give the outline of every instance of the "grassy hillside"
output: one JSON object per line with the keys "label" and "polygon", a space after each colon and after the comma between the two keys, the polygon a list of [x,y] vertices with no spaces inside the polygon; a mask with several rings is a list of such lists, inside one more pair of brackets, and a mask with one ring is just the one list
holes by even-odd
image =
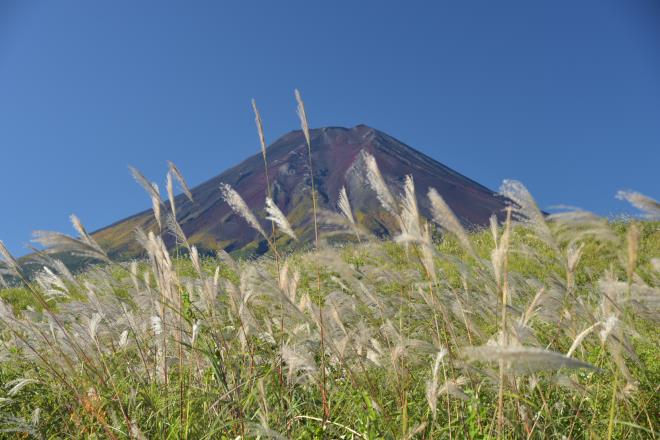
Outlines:
{"label": "grassy hillside", "polygon": [[[349,244],[285,255],[281,245],[287,219],[277,219],[275,235],[266,233],[272,252],[257,260],[238,261],[223,252],[216,258],[203,258],[179,236],[182,247],[169,256],[158,234],[137,232],[137,242],[149,254],[146,260],[129,263],[105,262],[75,277],[63,265],[44,254],[45,269],[32,282],[0,291],[0,430],[6,438],[456,438],[655,438],[660,411],[659,386],[660,223],[648,221],[609,222],[581,211],[543,218],[522,186],[509,187],[509,195],[519,203],[509,222],[468,235],[439,199],[434,201],[436,229],[417,216],[413,186],[410,180],[393,216],[401,223],[401,234],[387,242],[369,236],[347,217],[343,233]],[[79,225],[80,238],[65,242],[90,257],[105,259],[103,252]],[[5,252],[5,265],[19,277],[20,269]]]}

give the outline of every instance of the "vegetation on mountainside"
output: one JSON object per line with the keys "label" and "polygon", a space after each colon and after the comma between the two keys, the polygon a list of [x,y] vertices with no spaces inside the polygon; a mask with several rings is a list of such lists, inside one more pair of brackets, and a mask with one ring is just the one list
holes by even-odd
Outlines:
{"label": "vegetation on mountainside", "polygon": [[[136,242],[146,251],[146,259],[125,263],[111,261],[74,216],[78,238],[43,232],[38,237],[49,248],[38,258],[43,268],[31,281],[2,245],[3,267],[22,283],[0,290],[0,433],[7,437],[63,438],[428,438],[655,438],[658,424],[660,371],[657,346],[660,297],[660,241],[659,204],[637,193],[620,194],[647,213],[649,219],[612,222],[579,210],[544,216],[521,183],[506,181],[501,190],[513,203],[503,224],[494,220],[489,230],[466,232],[438,193],[429,191],[433,219],[420,218],[413,179],[407,178],[401,195],[385,184],[374,161],[367,161],[365,175],[377,198],[400,227],[397,236],[379,240],[362,227],[348,194],[343,194],[337,213],[318,213],[320,239],[308,250],[287,254],[281,237],[297,240],[297,234],[275,204],[267,202],[268,224],[254,215],[231,186],[221,188],[231,208],[262,234],[271,252],[257,260],[239,260],[222,251],[213,257],[200,256],[177,225],[172,187],[172,174],[168,180],[169,210],[164,207],[154,186],[144,180],[162,229],[136,232]],[[97,259],[101,263],[76,276],[51,255],[66,251]],[[161,235],[174,234],[180,247],[169,253]],[[323,244],[328,223],[332,237],[344,236],[344,245]]]}

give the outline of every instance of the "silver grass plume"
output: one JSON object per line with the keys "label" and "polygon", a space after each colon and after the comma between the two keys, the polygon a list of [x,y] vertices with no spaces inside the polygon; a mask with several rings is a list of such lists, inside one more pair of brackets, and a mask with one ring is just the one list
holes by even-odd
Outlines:
{"label": "silver grass plume", "polygon": [[200,320],[196,320],[192,327],[191,339],[190,340],[191,347],[193,347],[199,335],[200,329],[202,324]]}
{"label": "silver grass plume", "polygon": [[259,405],[258,416],[262,427],[268,428],[269,426],[268,422],[270,415],[269,406],[267,400],[267,396],[263,381],[263,379],[259,379],[257,382],[257,386],[259,398]]}
{"label": "silver grass plume", "polygon": [[172,216],[175,220],[176,218],[176,208],[174,192],[173,187],[173,183],[172,176],[171,172],[168,172],[166,178],[166,188],[170,205]]}
{"label": "silver grass plume", "polygon": [[269,196],[266,199],[266,210],[269,215],[266,219],[273,221],[277,225],[280,230],[293,239],[297,241],[297,237],[286,217]]}
{"label": "silver grass plume", "polygon": [[37,273],[35,280],[43,291],[45,297],[48,299],[59,297],[69,297],[69,291],[63,280],[46,266],[44,266],[42,272]]}
{"label": "silver grass plume", "polygon": [[152,316],[150,320],[151,322],[151,326],[150,326],[153,333],[153,334],[157,336],[162,334],[163,329],[162,326],[162,321],[160,317],[158,316]]}
{"label": "silver grass plume", "polygon": [[347,194],[346,189],[343,185],[340,191],[337,204],[337,205],[343,215],[344,215],[351,225],[355,226],[355,222],[349,200]]}
{"label": "silver grass plume", "polygon": [[300,119],[301,123],[301,127],[305,137],[308,146],[311,145],[311,139],[310,137],[308,121],[303,100],[300,93],[298,89],[295,89],[294,92],[297,103],[297,113]]}
{"label": "silver grass plume", "polygon": [[512,206],[514,214],[516,214],[515,219],[534,230],[543,241],[559,254],[559,249],[545,219],[544,215],[538,207],[534,199],[527,189],[521,182],[513,180],[504,180],[499,190],[502,195],[514,202]]}
{"label": "silver grass plume", "polygon": [[359,228],[355,220],[353,215],[352,210],[345,186],[342,186],[338,198],[337,205],[340,211],[351,226],[359,242],[361,242],[359,231]]}
{"label": "silver grass plume", "polygon": [[425,268],[427,273],[430,277],[433,282],[437,282],[437,276],[435,266],[435,251],[432,240],[430,228],[428,223],[425,223],[422,231],[421,240],[421,261]]}
{"label": "silver grass plume", "polygon": [[88,334],[92,340],[98,345],[97,337],[98,327],[103,318],[103,316],[99,313],[94,313],[92,317],[88,320]]}
{"label": "silver grass plume", "polygon": [[128,166],[131,173],[134,178],[143,188],[150,196],[150,197],[160,199],[160,195],[157,191],[156,193],[151,182],[149,182],[139,170],[132,166]]}
{"label": "silver grass plume", "polygon": [[296,350],[292,347],[284,345],[281,350],[282,359],[288,368],[288,373],[287,377],[289,383],[294,383],[302,379],[309,380],[313,380],[313,375],[318,369],[313,357],[308,350],[303,351],[299,350]]}
{"label": "silver grass plume", "polygon": [[460,387],[467,383],[467,378],[460,376],[455,379],[451,379],[447,380],[443,386],[438,390],[438,394],[445,394],[450,395],[457,398],[465,401],[470,399],[469,397]]}
{"label": "silver grass plume", "polygon": [[118,347],[121,348],[125,348],[128,344],[128,337],[129,333],[128,330],[123,330],[121,334],[120,335],[118,342]]}
{"label": "silver grass plume", "polygon": [[[152,200],[152,208],[154,212],[154,215],[160,230],[162,230],[161,207],[161,202],[160,195],[157,199],[152,197],[151,202]],[[159,194],[159,190],[157,184],[153,183],[151,184],[154,190],[154,192]]]}
{"label": "silver grass plume", "polygon": [[169,231],[176,239],[178,244],[182,244],[186,246],[190,251],[190,246],[188,242],[187,238],[183,230],[172,214],[168,214],[166,217],[166,227]]}
{"label": "silver grass plume", "polygon": [[182,174],[176,165],[172,161],[168,161],[168,165],[169,171],[176,179],[179,183],[184,193],[189,200],[193,203],[193,196]]}
{"label": "silver grass plume", "polygon": [[196,246],[192,246],[190,249],[190,257],[193,268],[194,268],[198,275],[202,276],[202,268],[199,256],[199,253]]}
{"label": "silver grass plume", "polygon": [[75,230],[77,231],[81,238],[83,240],[89,244],[92,240],[93,241],[86,231],[78,217],[74,214],[70,214],[70,220]]}
{"label": "silver grass plume", "polygon": [[89,235],[79,218],[75,214],[71,214],[70,220],[74,228],[80,236],[82,241],[89,246],[94,249],[99,253],[105,255],[105,253],[98,243]]}
{"label": "silver grass plume", "polygon": [[223,183],[219,186],[224,199],[229,205],[233,211],[245,220],[249,225],[266,238],[268,237],[255,216],[240,195],[228,184]]}
{"label": "silver grass plume", "polygon": [[610,334],[614,331],[620,321],[616,315],[609,315],[602,324],[603,328],[601,330],[599,334],[601,341],[604,344],[607,340]]}
{"label": "silver grass plume", "polygon": [[7,394],[9,397],[13,397],[17,395],[26,385],[32,384],[39,383],[39,381],[34,379],[24,378],[20,378],[9,381],[5,384],[5,388],[8,390]]}
{"label": "silver grass plume", "polygon": [[443,362],[443,358],[447,355],[448,351],[443,347],[436,355],[434,365],[432,371],[432,376],[431,380],[427,381],[426,388],[426,396],[428,404],[432,414],[434,420],[436,416],[437,406],[437,400],[439,392],[438,388],[439,380],[439,373],[441,362]]}
{"label": "silver grass plume", "polygon": [[80,286],[78,281],[71,272],[61,260],[55,259],[53,261],[53,265],[56,271],[62,276],[69,282],[74,285],[79,287]]}
{"label": "silver grass plume", "polygon": [[252,100],[252,105],[255,115],[255,123],[257,127],[261,150],[264,163],[264,167],[266,180],[266,194],[269,198],[271,195],[269,174],[268,171],[268,165],[266,147],[266,143],[263,129],[263,125],[261,117],[254,98]]}
{"label": "silver grass plume", "polygon": [[33,231],[33,241],[40,244],[46,248],[43,252],[49,254],[70,252],[78,256],[87,257],[107,262],[111,262],[107,255],[100,247],[91,245],[82,240],[77,239],[61,233],[48,231]]}
{"label": "silver grass plume", "polygon": [[0,239],[0,255],[5,262],[8,266],[11,271],[18,276],[22,275],[20,267],[18,263],[8,250],[4,244],[5,243]]}
{"label": "silver grass plume", "polygon": [[567,352],[565,357],[571,357],[572,355],[579,346],[586,336],[590,333],[596,328],[603,324],[599,321],[594,324],[588,327],[576,336],[571,346]]}
{"label": "silver grass plume", "polygon": [[499,286],[503,275],[504,265],[506,257],[509,251],[510,233],[510,228],[506,227],[498,242],[495,242],[495,246],[491,252],[491,261],[496,281]]}
{"label": "silver grass plume", "polygon": [[584,247],[584,243],[580,243],[578,246],[576,243],[570,243],[566,251],[566,256],[567,270],[572,273],[575,272],[576,269],[582,255]]}
{"label": "silver grass plume", "polygon": [[255,99],[252,99],[252,105],[255,115],[255,122],[257,127],[263,159],[265,164],[267,164],[266,145],[262,121],[259,111],[257,107]]}
{"label": "silver grass plume", "polygon": [[429,188],[428,197],[431,203],[432,220],[449,232],[456,236],[463,247],[470,255],[476,258],[477,255],[472,246],[465,230],[456,216],[435,188]]}
{"label": "silver grass plume", "polygon": [[162,229],[161,216],[161,199],[157,184],[148,181],[140,171],[133,167],[129,165],[129,170],[130,170],[134,178],[143,188],[149,195],[151,199],[155,218],[158,224],[160,229]]}
{"label": "silver grass plume", "polygon": [[[135,231],[137,240],[147,252],[152,267],[152,271],[157,285],[160,296],[160,317],[166,322],[166,310],[170,305],[174,306],[175,312],[179,304],[179,294],[177,288],[179,281],[176,273],[173,268],[172,261],[161,236],[155,234],[150,230],[148,234],[139,228]],[[145,270],[145,276],[148,276],[149,272]]]}
{"label": "silver grass plume", "polygon": [[522,326],[527,326],[529,322],[534,315],[537,310],[537,306],[545,292],[545,288],[541,287],[537,292],[527,308],[524,314],[520,317],[519,324]]}
{"label": "silver grass plume", "polygon": [[536,371],[549,370],[557,370],[563,368],[582,368],[597,369],[594,366],[586,362],[565,356],[563,354],[539,348],[515,346],[485,346],[461,348],[461,354],[470,362],[495,362],[502,361],[508,364],[511,370],[522,373],[531,373]]}
{"label": "silver grass plume", "polygon": [[404,187],[404,195],[401,201],[401,212],[399,218],[402,238],[419,242],[423,242],[422,232],[420,226],[420,217],[415,192],[414,182],[411,175],[406,175]]}
{"label": "silver grass plume", "polygon": [[497,216],[493,214],[493,215],[490,216],[489,220],[489,224],[492,237],[495,244],[497,244],[498,240],[498,228],[499,228]]}
{"label": "silver grass plume", "polygon": [[217,287],[219,279],[220,270],[220,266],[218,265],[215,267],[213,279],[212,283],[214,287]]}
{"label": "silver grass plume", "polygon": [[645,213],[645,217],[652,220],[656,220],[660,219],[660,203],[653,199],[638,192],[632,191],[618,191],[616,197],[621,200],[626,200],[636,208]]}
{"label": "silver grass plume", "polygon": [[379,201],[384,208],[393,215],[398,216],[395,200],[385,182],[374,157],[369,153],[365,153],[366,172],[367,180],[372,189],[375,191]]}

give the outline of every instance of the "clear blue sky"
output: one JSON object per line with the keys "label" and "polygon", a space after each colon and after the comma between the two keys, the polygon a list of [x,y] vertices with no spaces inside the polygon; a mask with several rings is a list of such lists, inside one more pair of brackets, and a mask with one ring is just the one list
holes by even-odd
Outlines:
{"label": "clear blue sky", "polygon": [[617,189],[635,189],[657,199],[660,195],[660,3],[654,0],[508,1],[332,1],[52,1],[0,0],[0,238],[19,255],[36,228],[69,232],[68,215],[75,212],[91,231],[150,206],[148,198],[131,178],[126,165],[133,164],[162,185],[168,158],[177,164],[191,184],[198,184],[259,150],[249,100],[255,96],[261,109],[269,142],[297,126],[293,88],[303,91],[312,126],[367,124],[384,131],[495,190],[505,177],[524,181],[543,207],[566,203],[605,214],[623,211],[627,206],[613,197]]}

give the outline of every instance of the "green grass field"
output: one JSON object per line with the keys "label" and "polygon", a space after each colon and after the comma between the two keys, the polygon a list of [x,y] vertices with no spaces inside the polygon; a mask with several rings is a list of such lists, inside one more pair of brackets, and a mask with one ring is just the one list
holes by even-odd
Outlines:
{"label": "green grass field", "polygon": [[[660,359],[658,355],[660,308],[660,222],[648,220],[609,221],[579,210],[545,216],[521,183],[506,180],[500,192],[511,201],[503,222],[492,216],[489,229],[468,233],[440,195],[432,189],[426,195],[432,218],[421,217],[412,177],[407,176],[400,195],[391,193],[373,157],[367,155],[364,174],[384,210],[374,214],[394,225],[389,240],[377,239],[363,224],[369,213],[354,210],[344,187],[338,196],[338,213],[318,212],[313,178],[310,190],[313,220],[291,222],[267,197],[268,231],[231,186],[218,188],[233,211],[259,233],[270,251],[259,259],[236,259],[224,252],[202,258],[177,223],[172,177],[189,189],[172,163],[168,177],[169,210],[155,187],[134,169],[134,175],[150,196],[159,230],[135,230],[136,245],[144,250],[145,259],[129,262],[113,262],[74,215],[71,219],[79,237],[43,232],[36,238],[47,248],[35,259],[42,268],[29,277],[0,241],[4,289],[0,290],[0,434],[7,438],[208,439],[278,438],[419,439],[622,439],[655,438],[659,416]],[[660,204],[635,192],[619,193],[653,220],[660,219]],[[75,275],[57,258],[74,254],[99,263]],[[306,137],[312,177],[311,144],[303,101],[296,90],[302,127]],[[179,246],[170,253],[164,245],[163,234],[173,234]],[[255,107],[265,166],[267,162],[260,117]],[[313,223],[314,243],[298,243],[298,236],[308,236]]]}
{"label": "green grass field", "polygon": [[[449,212],[436,211],[437,229],[429,227],[404,195],[399,216],[404,233],[391,240],[376,240],[347,220],[347,244],[285,254],[274,245],[269,255],[253,260],[236,261],[226,254],[202,257],[184,243],[170,256],[157,234],[137,233],[148,258],[131,263],[100,263],[75,276],[46,254],[42,263],[49,267],[30,281],[0,290],[0,431],[5,438],[365,438],[441,438],[620,439],[655,438],[660,411],[659,388],[660,223],[649,221],[610,222],[585,213],[575,212],[546,218],[534,215],[535,204],[523,203],[528,218],[495,226],[488,230],[465,233]],[[71,240],[88,256],[104,257],[81,226],[81,238]],[[8,254],[4,265],[19,276]]]}

